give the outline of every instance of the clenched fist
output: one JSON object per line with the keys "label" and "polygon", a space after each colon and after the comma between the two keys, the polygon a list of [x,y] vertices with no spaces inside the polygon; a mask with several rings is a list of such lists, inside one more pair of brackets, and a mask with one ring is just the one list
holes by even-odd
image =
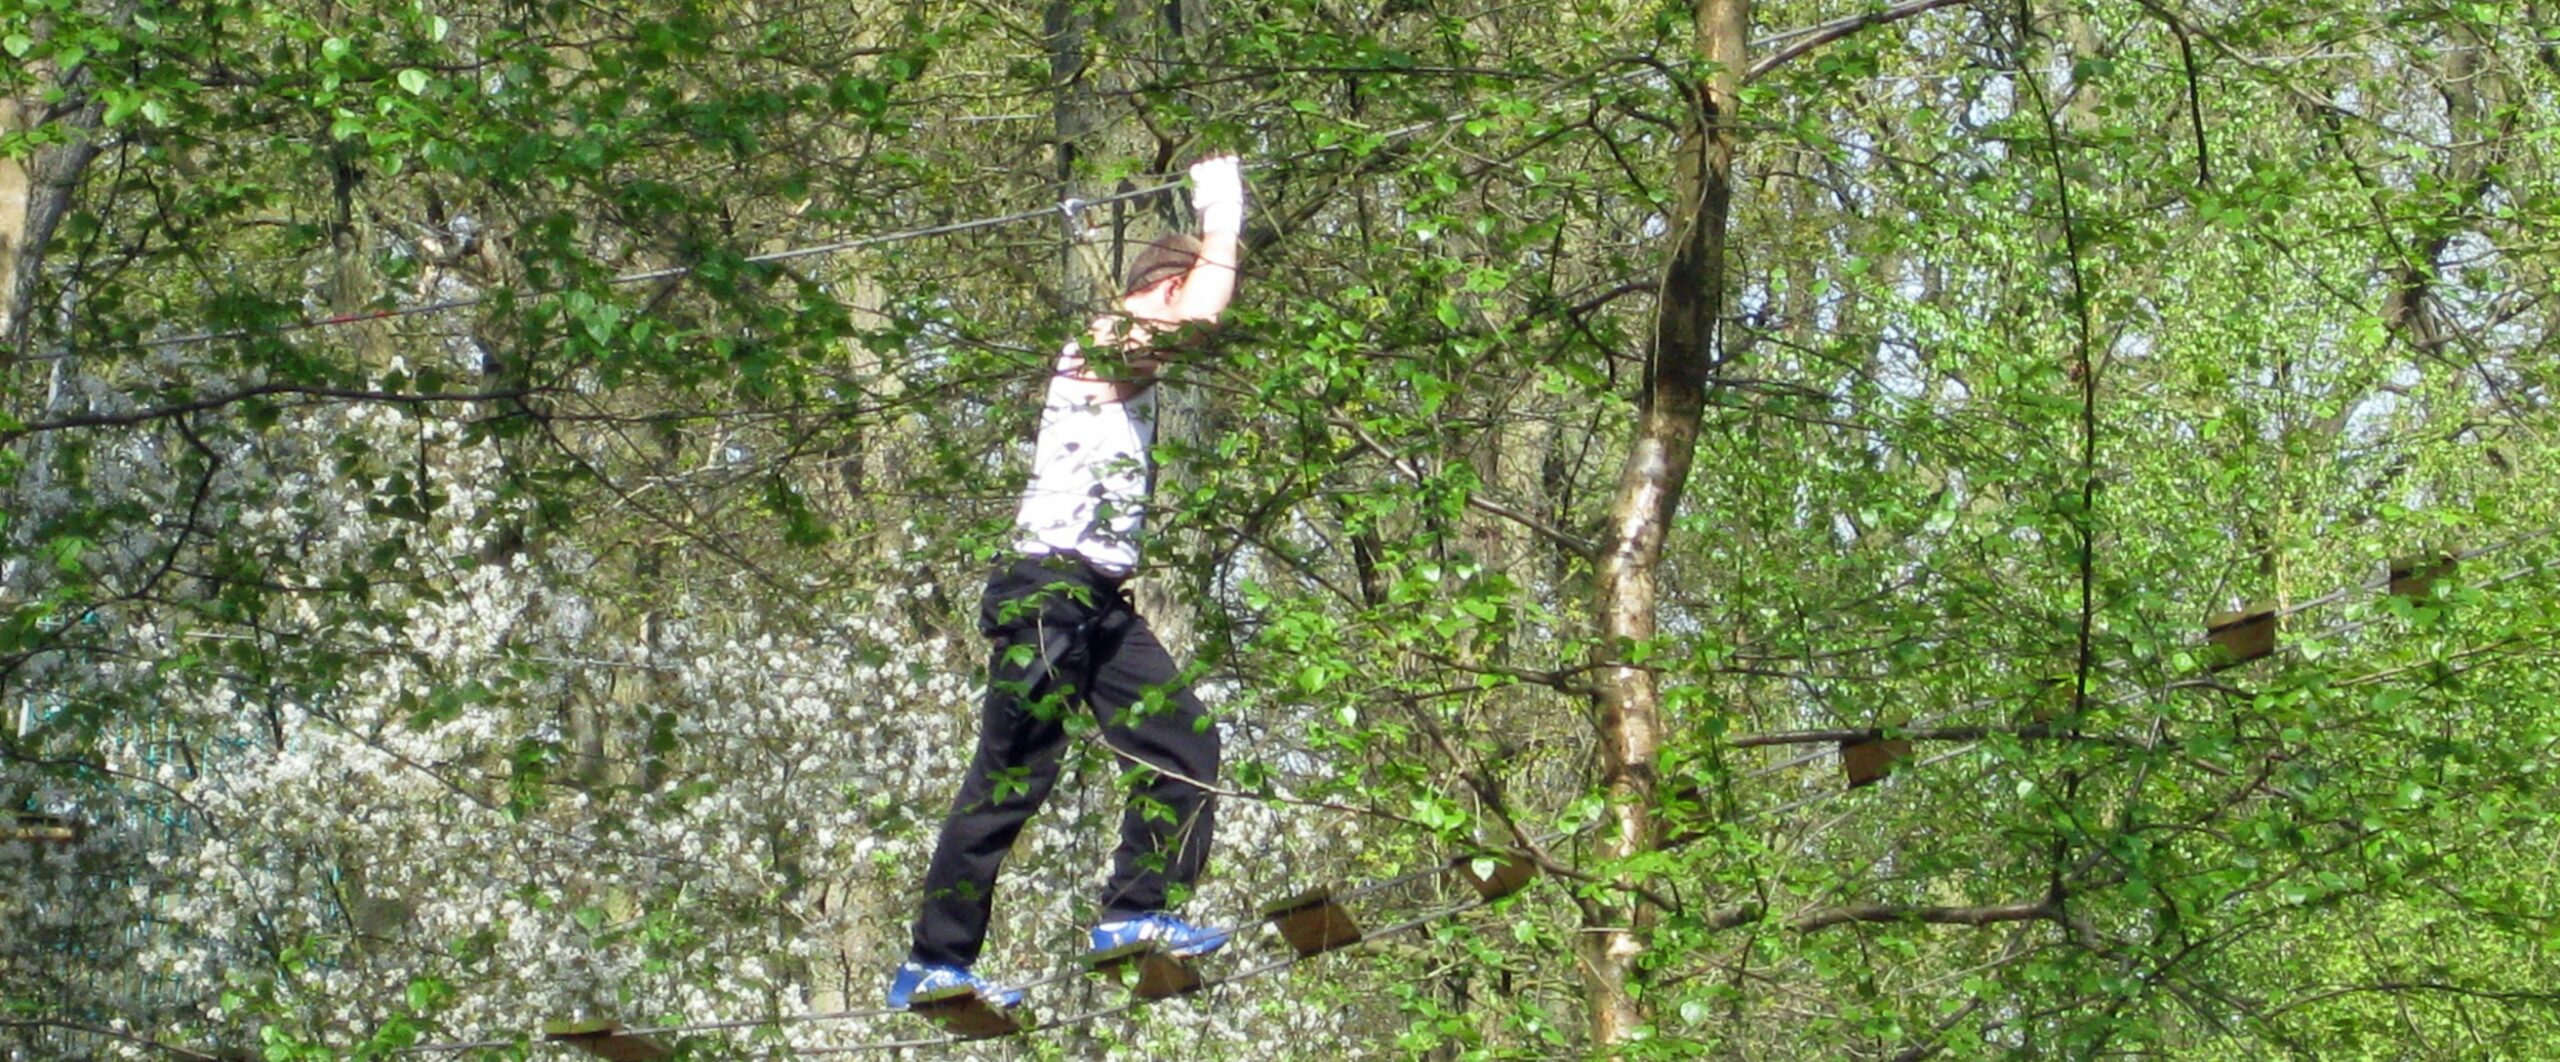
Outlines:
{"label": "clenched fist", "polygon": [[1244,209],[1244,191],[1239,157],[1230,152],[1205,157],[1191,165],[1189,173],[1193,185],[1192,201],[1203,231],[1233,234],[1241,232]]}

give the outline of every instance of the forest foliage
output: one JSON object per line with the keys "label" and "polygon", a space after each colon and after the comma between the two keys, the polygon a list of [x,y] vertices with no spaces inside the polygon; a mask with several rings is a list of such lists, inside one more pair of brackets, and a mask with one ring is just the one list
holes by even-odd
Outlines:
{"label": "forest foliage", "polygon": [[[2520,1057],[2560,1039],[2554,750],[2560,220],[2560,17],[2546,0],[2397,0],[2381,5],[1783,0],[965,2],[0,0],[0,829],[0,1053],[12,1057],[265,1057],[555,1056],[546,1021],[611,1018],[700,1057],[768,1057],[932,1035],[912,1017],[862,1016],[903,949],[916,878],[968,746],[984,645],[969,622],[1012,515],[1043,372],[1131,243],[1191,223],[1173,181],[1201,153],[1241,151],[1254,195],[1244,284],[1224,328],[1172,370],[1147,593],[1227,735],[1221,841],[1192,913],[1228,925],[1305,888],[1411,878],[1361,901],[1373,926],[1468,903],[1447,862],[1500,853],[1540,869],[1529,890],[1321,960],[975,1051],[1002,1057]],[[1070,966],[1119,811],[1116,764],[1086,746],[1009,866],[988,973],[1020,981]],[[2214,616],[2272,611],[2279,648],[2236,663],[2204,640]],[[1118,990],[1070,978],[1033,1003],[1058,1016],[1116,1007]],[[1846,787],[1844,758],[1892,755],[1880,783]],[[1281,953],[1257,931],[1215,973]]]}

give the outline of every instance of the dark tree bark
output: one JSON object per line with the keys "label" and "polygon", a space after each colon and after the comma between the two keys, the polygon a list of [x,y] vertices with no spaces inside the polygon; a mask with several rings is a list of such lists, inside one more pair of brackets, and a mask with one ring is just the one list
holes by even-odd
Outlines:
{"label": "dark tree bark", "polygon": [[[1057,174],[1066,198],[1090,202],[1141,186],[1129,177],[1102,179],[1097,173],[1138,163],[1143,167],[1168,168],[1177,161],[1137,115],[1128,113],[1150,71],[1178,59],[1187,29],[1199,16],[1180,0],[1158,3],[1117,0],[1098,23],[1088,5],[1056,0],[1048,9]],[[1063,311],[1079,330],[1088,316],[1109,309],[1118,294],[1119,275],[1129,256],[1152,239],[1184,225],[1177,193],[1085,209],[1066,230],[1062,257]],[[1192,592],[1206,579],[1199,536],[1170,529],[1161,508],[1150,520],[1149,549],[1158,570],[1135,584],[1139,607],[1165,645],[1183,658],[1196,649],[1199,618]],[[1195,389],[1173,385],[1158,394],[1156,434],[1159,454],[1192,446],[1208,436],[1206,405]],[[1177,492],[1186,478],[1181,468],[1159,458],[1155,479],[1159,497]]]}

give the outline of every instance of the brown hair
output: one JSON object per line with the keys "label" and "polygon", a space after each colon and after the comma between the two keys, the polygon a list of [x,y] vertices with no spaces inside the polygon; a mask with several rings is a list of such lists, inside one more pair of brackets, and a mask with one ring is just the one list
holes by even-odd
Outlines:
{"label": "brown hair", "polygon": [[1138,251],[1129,261],[1125,271],[1121,294],[1126,297],[1169,278],[1187,274],[1196,263],[1202,249],[1202,242],[1197,236],[1186,233],[1174,233],[1154,240]]}

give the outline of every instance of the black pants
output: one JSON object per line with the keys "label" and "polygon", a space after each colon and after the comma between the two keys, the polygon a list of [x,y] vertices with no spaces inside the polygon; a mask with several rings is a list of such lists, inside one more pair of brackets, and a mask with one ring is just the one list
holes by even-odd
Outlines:
{"label": "black pants", "polygon": [[980,952],[991,916],[994,887],[1002,861],[1059,776],[1068,712],[1080,707],[1092,711],[1115,761],[1137,774],[1110,877],[1100,900],[1104,919],[1165,909],[1169,887],[1194,883],[1205,862],[1212,826],[1212,796],[1186,779],[1215,784],[1221,747],[1215,726],[1118,583],[1070,555],[1016,560],[994,572],[981,605],[980,629],[994,642],[976,749],[927,871],[910,953],[914,961],[972,965]]}

